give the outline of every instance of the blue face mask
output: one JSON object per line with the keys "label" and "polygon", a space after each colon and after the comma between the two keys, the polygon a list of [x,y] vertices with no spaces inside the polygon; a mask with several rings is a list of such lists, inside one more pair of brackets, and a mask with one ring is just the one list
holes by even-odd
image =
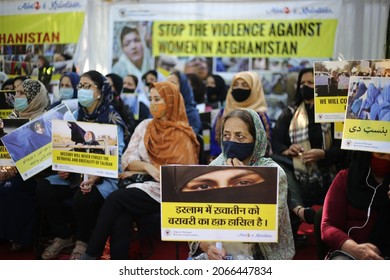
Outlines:
{"label": "blue face mask", "polygon": [[93,91],[91,90],[82,89],[78,90],[78,101],[83,107],[88,108],[92,105],[95,100],[93,96]]}
{"label": "blue face mask", "polygon": [[65,100],[72,99],[73,97],[74,89],[72,88],[60,88],[59,92],[61,100]]}
{"label": "blue face mask", "polygon": [[236,158],[241,161],[242,161],[251,156],[253,152],[255,144],[254,142],[252,143],[241,143],[230,141],[223,141],[223,146],[224,152],[227,158]]}
{"label": "blue face mask", "polygon": [[15,110],[21,112],[25,110],[28,106],[28,103],[27,98],[15,98],[14,105]]}

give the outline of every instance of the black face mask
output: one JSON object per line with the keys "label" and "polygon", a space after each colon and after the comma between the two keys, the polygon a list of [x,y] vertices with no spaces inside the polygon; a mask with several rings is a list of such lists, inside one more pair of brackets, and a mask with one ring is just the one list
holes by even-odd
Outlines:
{"label": "black face mask", "polygon": [[309,87],[304,85],[304,86],[300,88],[300,91],[302,96],[304,100],[310,100],[314,98],[314,88]]}
{"label": "black face mask", "polygon": [[135,91],[135,89],[123,88],[123,93],[126,93],[124,94],[129,93],[134,93]]}
{"label": "black face mask", "polygon": [[244,101],[249,98],[251,91],[250,89],[246,89],[236,88],[238,89],[233,89],[231,93],[233,97],[237,102],[241,102]]}
{"label": "black face mask", "polygon": [[251,156],[253,152],[255,144],[254,142],[250,143],[241,143],[230,141],[223,141],[223,144],[224,152],[227,158],[236,158],[241,161],[242,161]]}
{"label": "black face mask", "polygon": [[218,93],[216,87],[208,87],[206,88],[207,92],[207,98],[208,102],[217,102],[218,100]]}

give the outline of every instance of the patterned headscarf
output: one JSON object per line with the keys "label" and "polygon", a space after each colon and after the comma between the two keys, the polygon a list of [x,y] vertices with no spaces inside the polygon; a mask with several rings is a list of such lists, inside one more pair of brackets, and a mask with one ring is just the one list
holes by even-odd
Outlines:
{"label": "patterned headscarf", "polygon": [[[264,157],[266,153],[267,145],[267,138],[265,130],[263,125],[258,114],[254,110],[250,109],[242,108],[241,108],[235,110],[244,110],[250,113],[255,127],[256,135],[255,142],[255,146],[251,157],[248,165],[253,166],[278,166],[272,159]],[[226,160],[228,159],[224,151],[223,146],[221,146],[222,152],[214,161],[209,164],[212,165],[226,165]],[[223,130],[223,124],[222,127]]]}
{"label": "patterned headscarf", "polygon": [[157,119],[154,118],[149,124],[145,132],[144,141],[150,159],[153,165],[157,167],[162,165],[175,163],[180,164],[197,164],[199,151],[200,147],[195,134],[191,127],[189,126],[187,116],[185,112],[184,101],[177,86],[170,82],[158,82],[152,84],[151,87],[156,89],[164,100],[166,105],[166,115],[167,120]]}
{"label": "patterned headscarf", "polygon": [[27,98],[28,106],[24,111],[18,112],[18,116],[21,118],[28,118],[32,119],[40,115],[49,107],[50,103],[46,88],[40,81],[36,80],[27,79],[22,82],[22,86],[25,94]]}
{"label": "patterned headscarf", "polygon": [[[256,134],[254,150],[249,162],[248,166],[278,167],[279,175],[278,206],[278,243],[258,243],[261,252],[264,258],[277,260],[286,259],[292,259],[295,253],[288,208],[287,203],[287,179],[284,171],[272,159],[263,157],[265,156],[267,145],[267,137],[259,116],[253,109],[235,109],[238,110],[245,110],[249,112],[252,118],[255,128]],[[220,166],[226,165],[227,157],[222,149],[222,153],[214,160],[209,165]],[[190,256],[198,249],[199,242],[192,242],[190,245]],[[251,247],[254,243],[237,243],[241,248],[246,246]],[[229,246],[234,243],[223,244],[223,246]]]}
{"label": "patterned headscarf", "polygon": [[[111,124],[120,125],[124,132],[125,144],[130,140],[130,135],[126,125],[123,120],[119,113],[115,110],[112,104],[113,97],[113,93],[110,85],[107,79],[103,75],[96,71],[90,71],[83,74],[94,80],[88,73],[92,73],[95,78],[97,76],[100,80],[98,81],[94,81],[97,85],[102,84],[101,88],[97,87],[100,89],[101,93],[100,103],[99,103],[91,114],[88,113],[87,109],[79,104],[78,115],[78,121],[93,122],[105,124]],[[97,72],[100,75],[96,75]]]}
{"label": "patterned headscarf", "polygon": [[[252,109],[257,112],[267,112],[267,106],[263,89],[262,83],[257,73],[248,71],[243,71],[235,75],[232,81],[226,97],[226,103],[224,112],[223,116],[227,115],[231,111],[238,108],[245,108]],[[233,98],[232,93],[234,82],[238,79],[242,79],[250,86],[251,92],[248,98],[242,102],[238,102]]]}

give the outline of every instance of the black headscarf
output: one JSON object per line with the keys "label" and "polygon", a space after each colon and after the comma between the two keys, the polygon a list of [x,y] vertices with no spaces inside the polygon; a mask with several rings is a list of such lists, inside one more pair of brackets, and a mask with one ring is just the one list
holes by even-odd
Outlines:
{"label": "black headscarf", "polygon": [[122,91],[123,87],[123,79],[118,75],[114,73],[111,73],[106,75],[106,77],[112,78],[111,79],[114,85],[116,92],[114,92],[114,95],[115,97],[120,95]]}

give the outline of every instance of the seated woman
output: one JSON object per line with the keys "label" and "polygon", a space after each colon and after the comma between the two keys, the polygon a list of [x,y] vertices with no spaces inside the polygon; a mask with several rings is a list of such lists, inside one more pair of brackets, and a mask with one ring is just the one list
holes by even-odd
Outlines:
{"label": "seated woman", "polygon": [[207,242],[194,242],[190,243],[190,257],[195,257],[203,252],[207,254],[207,258],[213,260],[221,260],[227,255],[231,255],[235,260],[240,254],[240,258],[251,259],[271,259],[276,260],[293,259],[295,252],[287,204],[287,179],[284,172],[272,159],[264,157],[267,147],[266,134],[259,116],[254,110],[248,109],[235,109],[226,115],[222,120],[221,127],[223,135],[222,152],[210,165],[223,166],[223,165],[240,166],[251,166],[278,167],[279,171],[279,183],[278,206],[279,225],[278,230],[278,243],[248,243],[226,242],[222,242],[222,249],[217,248],[215,243]]}
{"label": "seated woman", "polygon": [[150,98],[151,104],[150,108],[154,119],[146,119],[138,125],[122,158],[122,167],[125,172],[121,174],[119,178],[125,178],[136,173],[146,173],[153,177],[153,180],[148,180],[142,183],[134,183],[116,191],[109,196],[101,210],[97,224],[83,259],[98,259],[102,254],[107,238],[110,237],[110,245],[111,259],[128,259],[128,250],[130,243],[129,229],[135,218],[160,212],[160,176],[159,167],[168,164],[198,164],[199,144],[193,131],[189,125],[185,111],[184,102],[177,86],[170,82],[151,83]]}
{"label": "seated woman", "polygon": [[121,96],[122,91],[124,83],[124,80],[118,75],[114,73],[110,73],[105,76],[109,83],[113,92],[114,97],[112,103],[115,109],[119,114],[127,126],[130,136],[134,131],[136,125],[135,113],[131,107],[126,104]]}
{"label": "seated woman", "polygon": [[[33,178],[24,181],[14,166],[2,166],[0,174],[0,239],[12,240],[11,246],[11,250],[15,250],[31,245],[33,237],[33,233],[36,209],[36,198],[35,191],[36,183]],[[47,92],[45,87],[40,81],[27,79],[17,85],[15,99],[15,109],[10,117],[15,118],[35,118],[42,114],[48,108],[50,103],[47,97]]]}
{"label": "seated woman", "polygon": [[62,75],[59,82],[59,99],[58,101],[53,103],[50,108],[53,108],[58,105],[62,103],[66,103],[69,108],[71,112],[77,110],[77,87],[79,83],[80,79],[80,77],[77,73],[73,72],[69,72],[62,74]]}
{"label": "seated woman", "polygon": [[227,89],[225,81],[220,75],[212,74],[211,74],[207,77],[206,82],[206,105],[211,107],[213,109],[218,109],[224,107],[224,103],[226,98]]}
{"label": "seated woman", "polygon": [[139,79],[134,75],[128,74],[130,75],[125,76],[123,80],[123,89],[120,95],[120,97],[124,104],[128,106],[131,110],[134,116],[135,121],[135,125],[134,127],[144,120],[144,119],[151,118],[149,107],[150,104],[147,95],[149,93],[139,89],[138,87]]}
{"label": "seated woman", "polygon": [[355,151],[349,168],[341,170],[334,179],[325,198],[323,209],[321,227],[321,236],[324,243],[329,246],[331,252],[337,250],[342,250],[330,255],[330,259],[346,259],[369,260],[388,259],[390,256],[390,191],[389,187],[390,179],[390,154],[362,152]]}
{"label": "seated woman", "polygon": [[193,129],[196,134],[200,134],[202,131],[202,125],[201,121],[200,116],[197,110],[193,92],[189,81],[186,75],[178,71],[176,71],[168,76],[167,80],[173,83],[179,87],[180,92],[182,95],[184,100],[186,113],[190,125]]}
{"label": "seated woman", "polygon": [[310,206],[317,205],[322,205],[325,196],[330,184],[338,170],[345,164],[346,156],[346,152],[340,149],[341,141],[334,138],[334,132],[333,123],[315,123],[314,104],[314,81],[313,68],[302,69],[299,74],[298,79],[294,106],[288,107],[279,117],[273,130],[272,143],[273,154],[272,158],[285,170],[288,180],[289,200],[288,204],[289,206],[295,241],[297,246],[305,245],[307,239],[305,235],[299,235],[298,232],[299,225],[304,221],[310,224],[314,223],[315,210]]}
{"label": "seated woman", "polygon": [[266,154],[268,157],[271,153],[271,123],[266,113],[267,109],[267,106],[263,90],[261,81],[257,73],[246,71],[244,72],[240,72],[234,76],[227,94],[226,99],[225,108],[220,110],[212,128],[210,143],[210,155],[211,159],[217,157],[221,152],[220,144],[221,138],[221,119],[233,110],[239,108],[246,108],[254,110],[259,114],[262,123],[267,135],[266,139],[268,143]]}
{"label": "seated woman", "polygon": [[[76,243],[70,259],[79,259],[85,250],[96,221],[100,209],[106,198],[110,193],[118,188],[116,179],[102,177],[89,175],[80,183],[81,174],[74,174],[67,172],[60,172],[38,180],[37,191],[38,201],[40,206],[43,210],[53,234],[55,238],[52,244],[46,248],[42,255],[42,259],[52,259],[56,257],[62,249],[73,245],[73,241],[72,232],[66,221],[62,206],[63,201],[69,199],[73,199],[73,207],[76,226]],[[100,73],[96,71],[89,71],[82,74],[78,88],[78,94],[79,106],[78,110],[74,112],[75,119],[79,121],[100,123],[105,124],[113,124],[117,125],[118,131],[118,154],[122,154],[126,132],[126,126],[120,116],[115,110],[111,103],[113,97],[113,93],[110,85],[105,77]]]}

